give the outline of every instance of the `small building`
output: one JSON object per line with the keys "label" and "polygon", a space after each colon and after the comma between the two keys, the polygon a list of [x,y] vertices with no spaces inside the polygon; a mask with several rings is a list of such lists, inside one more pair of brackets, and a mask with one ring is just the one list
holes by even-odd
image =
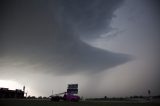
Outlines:
{"label": "small building", "polygon": [[10,90],[7,88],[0,88],[0,98],[24,98],[24,91],[23,91],[19,89],[14,90]]}

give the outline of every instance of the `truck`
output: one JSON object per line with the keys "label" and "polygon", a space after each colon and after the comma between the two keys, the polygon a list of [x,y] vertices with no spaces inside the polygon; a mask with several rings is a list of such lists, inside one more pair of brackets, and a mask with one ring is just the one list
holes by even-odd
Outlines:
{"label": "truck", "polygon": [[[80,99],[81,98],[77,95],[75,94],[78,94],[78,84],[68,84],[68,87],[67,92],[63,92],[58,94],[53,95],[53,93],[50,97],[51,101],[56,101],[57,102],[61,100],[67,101],[78,102]],[[64,96],[61,96],[62,95]]]}
{"label": "truck", "polygon": [[[77,95],[75,95],[71,93],[70,93],[65,92],[61,93],[53,95],[50,96],[51,101],[59,102],[60,100],[67,101],[78,102],[80,99],[81,98]],[[63,94],[63,96],[59,96],[62,95]]]}

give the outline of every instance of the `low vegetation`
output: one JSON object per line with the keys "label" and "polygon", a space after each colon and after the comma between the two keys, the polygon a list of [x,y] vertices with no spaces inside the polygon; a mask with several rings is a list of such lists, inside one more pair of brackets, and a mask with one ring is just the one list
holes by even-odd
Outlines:
{"label": "low vegetation", "polygon": [[47,99],[46,100],[38,99],[27,99],[29,100],[25,99],[0,99],[0,106],[158,106],[160,105],[159,103],[147,102],[132,102],[126,101],[128,102],[122,101],[124,102],[112,101],[113,102],[109,101],[88,101],[72,102],[63,101],[57,102],[53,102]]}

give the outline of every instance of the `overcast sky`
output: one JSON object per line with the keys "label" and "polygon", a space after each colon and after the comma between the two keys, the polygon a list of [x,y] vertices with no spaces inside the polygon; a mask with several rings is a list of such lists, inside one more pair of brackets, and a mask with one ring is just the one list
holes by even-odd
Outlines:
{"label": "overcast sky", "polygon": [[0,20],[0,79],[0,87],[4,87],[1,82],[1,81],[6,80],[14,81],[20,85],[25,85],[29,95],[42,96],[47,96],[51,95],[51,91],[58,93],[66,91],[67,84],[74,83],[79,83],[79,95],[86,97],[120,96],[141,95],[147,95],[147,90],[150,89],[152,94],[156,95],[160,94],[159,80],[160,70],[159,62],[160,58],[159,53],[160,55],[159,15],[159,4],[158,0],[33,0],[2,0],[0,3],[0,11],[1,15]]}

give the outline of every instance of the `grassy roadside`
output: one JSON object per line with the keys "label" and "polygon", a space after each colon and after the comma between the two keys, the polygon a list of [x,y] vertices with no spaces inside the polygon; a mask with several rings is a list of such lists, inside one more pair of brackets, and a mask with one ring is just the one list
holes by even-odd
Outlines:
{"label": "grassy roadside", "polygon": [[23,99],[24,100],[9,99],[11,100],[7,99],[5,100],[0,100],[0,106],[160,106],[160,104],[158,103],[153,103],[147,102],[143,103],[129,102],[102,102],[92,101],[88,101],[72,102],[66,102],[62,101],[58,102],[52,102],[48,100],[25,100]]}

